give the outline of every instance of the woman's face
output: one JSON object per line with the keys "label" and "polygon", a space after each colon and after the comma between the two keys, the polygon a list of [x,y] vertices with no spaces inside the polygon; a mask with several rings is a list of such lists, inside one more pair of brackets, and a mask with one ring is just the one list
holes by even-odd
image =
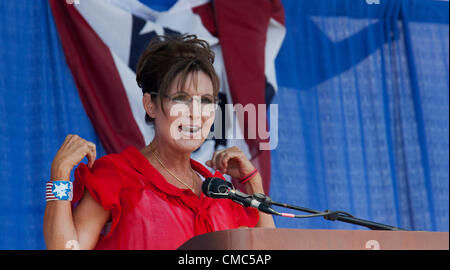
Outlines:
{"label": "woman's face", "polygon": [[[167,147],[170,147],[176,151],[183,152],[192,152],[200,147],[208,135],[214,121],[215,109],[214,103],[207,104],[214,101],[212,82],[208,75],[201,71],[190,73],[187,77],[185,85],[181,90],[177,88],[179,76],[170,85],[166,96],[159,96],[162,100],[164,111],[160,108],[161,103],[155,99],[151,101],[153,107],[153,111],[149,113],[150,116],[155,119],[155,137]],[[146,94],[148,99],[150,95]]]}

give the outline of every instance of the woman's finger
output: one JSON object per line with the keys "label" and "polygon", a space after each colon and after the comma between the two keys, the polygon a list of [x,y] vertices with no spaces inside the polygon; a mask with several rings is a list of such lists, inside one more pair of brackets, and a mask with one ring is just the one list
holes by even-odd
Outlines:
{"label": "woman's finger", "polygon": [[218,156],[217,163],[218,169],[223,173],[225,173],[228,166],[228,160],[231,158],[232,154],[232,153],[225,151]]}
{"label": "woman's finger", "polygon": [[95,147],[92,146],[92,143],[88,143],[86,144],[87,148],[87,152],[86,154],[88,161],[88,167],[91,169],[95,161],[96,157],[96,152]]}
{"label": "woman's finger", "polygon": [[216,161],[217,155],[221,152],[223,151],[221,150],[214,152],[212,157],[211,160],[211,165],[213,166],[211,166],[215,171],[217,167]]}
{"label": "woman's finger", "polygon": [[96,145],[94,143],[87,141],[87,144],[88,146],[91,150],[96,151]]}
{"label": "woman's finger", "polygon": [[216,157],[215,158],[215,163],[216,169],[221,170],[219,171],[223,172],[224,166],[222,165],[224,165],[222,161],[225,155],[227,155],[227,151],[226,149],[217,153]]}
{"label": "woman's finger", "polygon": [[214,169],[217,170],[221,171],[221,162],[220,162],[222,154],[223,154],[223,151],[219,151],[218,153],[217,151],[213,158]]}
{"label": "woman's finger", "polygon": [[64,140],[60,148],[61,148],[68,144],[71,139],[73,135],[72,134],[68,134]]}
{"label": "woman's finger", "polygon": [[215,168],[215,158],[217,154],[217,152],[214,152],[212,157],[211,160],[211,164],[213,169],[215,170],[216,166]]}
{"label": "woman's finger", "polygon": [[212,162],[213,161],[209,160],[205,162],[207,163],[206,164],[207,166],[212,168]]}

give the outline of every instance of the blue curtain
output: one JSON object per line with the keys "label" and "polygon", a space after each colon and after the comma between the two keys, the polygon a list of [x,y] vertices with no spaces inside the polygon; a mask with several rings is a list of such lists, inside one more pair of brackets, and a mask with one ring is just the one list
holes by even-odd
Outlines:
{"label": "blue curtain", "polygon": [[97,145],[98,157],[105,154],[100,142],[84,110],[71,74],[66,62],[48,2],[40,1],[0,1],[0,149],[0,249],[45,249],[42,224],[45,205],[45,184],[50,176],[50,167],[53,157],[68,134],[79,134]]}
{"label": "blue curtain", "polygon": [[[381,5],[367,5],[365,0],[284,0],[287,36],[276,62],[279,91],[273,102],[279,106],[279,142],[272,154],[273,171],[270,195],[274,200],[320,210],[330,209],[347,211],[358,217],[414,230],[449,231],[449,150],[448,13],[448,3],[429,0],[381,1]],[[48,2],[42,1],[0,1],[0,118],[0,249],[43,249],[42,220],[45,207],[44,186],[49,177],[52,159],[67,134],[77,134],[97,144],[98,156],[105,154],[80,101],[71,73],[67,66]],[[297,220],[276,218],[278,227],[330,229],[361,229],[355,226],[321,219]],[[158,10],[168,9],[175,1],[140,0]]]}
{"label": "blue curtain", "polygon": [[[273,172],[271,194],[274,200],[320,210],[330,209],[347,211],[357,217],[413,230],[448,231],[449,226],[449,47],[448,3],[425,0],[380,1],[380,5],[367,5],[365,1],[345,0],[316,0],[312,1],[283,1],[286,14],[287,36],[277,60],[279,91],[273,103],[279,104],[279,143],[272,155]],[[295,220],[277,217],[276,224],[283,227],[337,229],[360,229],[361,227],[321,219]]]}

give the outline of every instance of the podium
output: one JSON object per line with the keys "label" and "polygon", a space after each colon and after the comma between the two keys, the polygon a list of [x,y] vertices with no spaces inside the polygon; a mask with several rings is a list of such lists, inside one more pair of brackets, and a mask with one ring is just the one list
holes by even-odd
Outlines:
{"label": "podium", "polygon": [[201,235],[194,237],[186,242],[177,249],[182,250],[449,250],[449,232],[401,231],[382,231],[350,230],[325,230],[297,229],[243,228],[241,229],[227,230],[214,232]]}

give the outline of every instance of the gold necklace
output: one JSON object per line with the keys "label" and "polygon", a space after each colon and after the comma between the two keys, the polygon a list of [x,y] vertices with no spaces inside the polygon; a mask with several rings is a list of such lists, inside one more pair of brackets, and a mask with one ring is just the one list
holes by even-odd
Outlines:
{"label": "gold necklace", "polygon": [[[154,148],[150,148],[151,153],[152,153],[157,160],[160,165],[171,175],[179,182],[188,188],[194,193],[195,193],[195,191],[193,187],[191,187],[183,181],[180,179],[167,168],[159,158],[153,149]],[[194,174],[195,176],[195,173],[191,166],[191,170]]]}

